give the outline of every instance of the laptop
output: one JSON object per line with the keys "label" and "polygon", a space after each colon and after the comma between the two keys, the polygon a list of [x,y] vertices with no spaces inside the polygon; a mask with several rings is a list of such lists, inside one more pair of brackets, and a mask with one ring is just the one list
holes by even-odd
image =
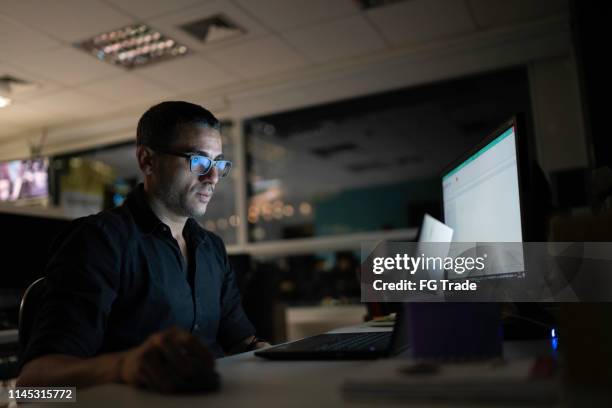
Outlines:
{"label": "laptop", "polygon": [[408,303],[402,303],[395,319],[395,323],[392,331],[379,331],[354,333],[326,333],[256,351],[255,355],[262,358],[281,360],[354,360],[382,358],[400,354],[409,347],[409,325],[407,307]]}
{"label": "laptop", "polygon": [[[384,358],[401,354],[410,347],[410,313],[408,309],[409,303],[401,303],[395,319],[395,323],[392,331],[379,331],[351,333],[326,333],[279,345],[255,352],[256,356],[269,359],[284,360],[351,360]],[[450,242],[452,235],[452,230],[444,224],[429,215],[425,215],[419,234],[419,242]]]}

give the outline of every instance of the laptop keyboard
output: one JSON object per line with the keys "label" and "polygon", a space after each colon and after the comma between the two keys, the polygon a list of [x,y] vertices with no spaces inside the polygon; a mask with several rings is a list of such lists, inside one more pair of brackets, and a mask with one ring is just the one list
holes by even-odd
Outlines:
{"label": "laptop keyboard", "polygon": [[392,332],[374,332],[370,333],[349,333],[327,334],[318,335],[313,337],[300,340],[290,344],[288,348],[294,350],[323,351],[375,351],[388,350],[390,344]]}

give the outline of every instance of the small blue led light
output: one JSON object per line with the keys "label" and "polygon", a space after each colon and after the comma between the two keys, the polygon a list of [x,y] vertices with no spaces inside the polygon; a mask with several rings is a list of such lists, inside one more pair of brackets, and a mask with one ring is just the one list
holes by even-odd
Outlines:
{"label": "small blue led light", "polygon": [[553,328],[551,330],[551,346],[553,350],[557,350],[558,348],[558,341],[559,341],[556,330],[557,329]]}

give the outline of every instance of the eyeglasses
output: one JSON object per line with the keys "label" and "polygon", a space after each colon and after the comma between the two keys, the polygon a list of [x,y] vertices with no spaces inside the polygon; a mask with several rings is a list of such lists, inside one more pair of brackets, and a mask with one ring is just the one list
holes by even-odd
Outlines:
{"label": "eyeglasses", "polygon": [[175,152],[163,149],[154,148],[149,146],[153,150],[160,153],[182,157],[189,159],[190,167],[191,172],[198,175],[205,175],[211,170],[213,166],[216,168],[219,174],[219,178],[225,178],[229,173],[233,162],[226,160],[214,160],[206,156],[194,154]]}

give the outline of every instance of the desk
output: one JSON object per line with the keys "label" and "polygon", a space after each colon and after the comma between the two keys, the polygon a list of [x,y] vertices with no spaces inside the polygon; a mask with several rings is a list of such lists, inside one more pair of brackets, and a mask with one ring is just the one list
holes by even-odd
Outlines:
{"label": "desk", "polygon": [[[223,407],[273,408],[288,407],[319,407],[370,406],[365,403],[351,403],[342,399],[340,388],[346,377],[367,369],[377,361],[268,361],[257,357],[251,352],[217,360],[217,368],[222,377],[222,388],[220,392],[195,396],[166,396],[147,392],[120,385],[105,385],[77,392],[77,403],[65,404],[66,407],[82,406],[96,408],[170,407],[174,408],[187,407]],[[547,346],[541,342],[521,342],[521,345],[509,343],[505,345],[505,355],[511,358],[533,355],[546,350]],[[334,330],[334,332],[345,332],[390,330],[363,326]],[[405,364],[405,360],[397,359],[397,365]],[[396,405],[384,403],[384,407],[393,407]],[[53,407],[61,406],[54,402]],[[438,403],[435,407],[444,407]],[[422,407],[423,403],[414,405]],[[404,403],[398,406],[408,405]]]}

